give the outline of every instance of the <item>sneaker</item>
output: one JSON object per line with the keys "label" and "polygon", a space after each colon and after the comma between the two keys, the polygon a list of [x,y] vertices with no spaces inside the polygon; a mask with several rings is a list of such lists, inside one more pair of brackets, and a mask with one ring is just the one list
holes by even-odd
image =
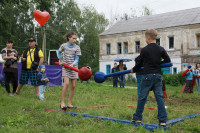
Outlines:
{"label": "sneaker", "polygon": [[160,126],[166,126],[168,124],[164,123],[159,123]]}
{"label": "sneaker", "polygon": [[140,120],[136,120],[132,119],[131,121],[135,123],[141,123],[141,121]]}

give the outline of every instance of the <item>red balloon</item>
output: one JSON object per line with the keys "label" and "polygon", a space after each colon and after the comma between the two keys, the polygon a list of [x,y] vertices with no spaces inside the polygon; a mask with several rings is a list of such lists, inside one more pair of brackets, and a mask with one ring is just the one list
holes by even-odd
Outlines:
{"label": "red balloon", "polygon": [[35,10],[33,13],[33,15],[36,21],[42,26],[47,22],[50,16],[48,12],[44,11],[44,12],[39,11],[41,10]]}

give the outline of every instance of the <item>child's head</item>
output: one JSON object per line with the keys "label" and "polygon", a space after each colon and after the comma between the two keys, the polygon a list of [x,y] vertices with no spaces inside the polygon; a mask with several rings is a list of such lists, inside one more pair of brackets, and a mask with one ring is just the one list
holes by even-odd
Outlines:
{"label": "child's head", "polygon": [[114,63],[114,67],[116,68],[117,67],[117,63]]}
{"label": "child's head", "polygon": [[74,44],[77,40],[78,36],[77,33],[73,32],[69,32],[66,36],[68,42],[72,44]]}
{"label": "child's head", "polygon": [[41,65],[40,64],[39,69],[41,72],[45,72],[45,65]]}
{"label": "child's head", "polygon": [[191,69],[193,67],[190,65],[189,64],[188,69]]}
{"label": "child's head", "polygon": [[158,32],[157,34],[157,31],[154,29],[149,29],[145,32],[145,36],[146,42],[147,44],[151,43],[151,42],[156,40]]}

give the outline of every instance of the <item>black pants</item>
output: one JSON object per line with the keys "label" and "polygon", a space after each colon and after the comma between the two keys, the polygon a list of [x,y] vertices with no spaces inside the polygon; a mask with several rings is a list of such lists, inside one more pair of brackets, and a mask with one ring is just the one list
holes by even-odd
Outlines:
{"label": "black pants", "polygon": [[186,80],[186,85],[184,89],[184,92],[187,92],[188,88],[190,89],[190,93],[193,92],[192,87],[192,80]]}
{"label": "black pants", "polygon": [[115,77],[114,75],[113,80],[113,87],[118,87],[117,83],[118,81],[118,77]]}
{"label": "black pants", "polygon": [[11,81],[13,88],[13,93],[15,93],[18,85],[18,72],[5,72],[5,84],[6,90],[9,94],[10,92],[10,85],[9,85]]}

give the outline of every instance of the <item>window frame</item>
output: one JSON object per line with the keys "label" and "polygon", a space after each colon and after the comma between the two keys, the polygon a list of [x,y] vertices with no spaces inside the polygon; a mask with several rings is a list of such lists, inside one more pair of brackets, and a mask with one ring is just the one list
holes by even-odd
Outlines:
{"label": "window frame", "polygon": [[[112,65],[108,64],[106,66],[106,74],[110,74],[111,72],[111,66]],[[109,67],[109,71],[108,73],[108,69]]]}
{"label": "window frame", "polygon": [[[200,48],[200,33],[196,34],[196,47],[199,48]],[[199,42],[199,46],[198,43],[198,41]],[[198,40],[199,38],[199,41]]]}
{"label": "window frame", "polygon": [[[171,50],[175,49],[174,48],[175,42],[174,36],[168,36],[168,42],[169,46],[168,44],[169,47],[167,47]],[[170,39],[173,38],[173,48],[170,48]]]}
{"label": "window frame", "polygon": [[[117,54],[122,54],[122,44],[123,43],[119,42],[117,44]],[[120,43],[120,47],[119,46]],[[118,49],[120,48],[120,50]]]}
{"label": "window frame", "polygon": [[[123,52],[124,50],[124,54],[128,54],[128,41],[127,42],[123,42],[124,48]],[[126,45],[127,43],[127,46],[124,45]],[[127,48],[127,49],[126,50],[126,48]]]}
{"label": "window frame", "polygon": [[[109,55],[111,54],[111,44],[109,43],[106,44],[106,54]],[[109,46],[109,49],[108,49],[108,46]],[[108,51],[108,50],[110,50]]]}
{"label": "window frame", "polygon": [[[135,42],[135,53],[139,53],[140,44],[140,40],[136,41]],[[139,47],[137,47],[137,42],[139,42]]]}

